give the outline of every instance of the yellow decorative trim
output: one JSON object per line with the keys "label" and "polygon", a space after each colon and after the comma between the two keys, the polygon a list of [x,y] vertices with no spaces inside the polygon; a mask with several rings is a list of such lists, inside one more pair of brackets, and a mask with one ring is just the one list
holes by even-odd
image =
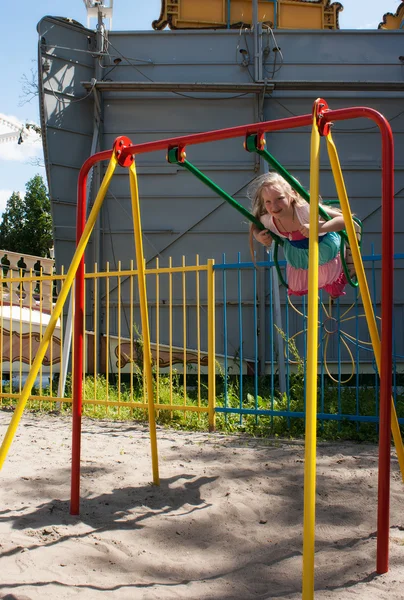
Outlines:
{"label": "yellow decorative trim", "polygon": [[389,12],[383,15],[383,21],[379,24],[378,29],[389,30],[393,30],[400,29],[400,26],[404,19],[404,2],[401,2],[395,14]]}
{"label": "yellow decorative trim", "polygon": [[[161,10],[159,18],[151,23],[154,30],[163,30],[167,25],[171,29],[217,29],[228,28],[227,18],[228,0],[180,0],[161,0]],[[278,0],[277,21],[276,27],[280,29],[339,29],[339,12],[344,9],[341,3],[328,0]],[[238,28],[242,25],[249,26],[252,15],[252,0],[231,0],[231,13],[237,15],[230,23],[230,28]],[[259,0],[259,20],[274,26],[274,3],[269,0]],[[310,14],[310,9],[317,9]],[[303,14],[302,10],[308,9]],[[318,9],[322,9],[319,14]]]}

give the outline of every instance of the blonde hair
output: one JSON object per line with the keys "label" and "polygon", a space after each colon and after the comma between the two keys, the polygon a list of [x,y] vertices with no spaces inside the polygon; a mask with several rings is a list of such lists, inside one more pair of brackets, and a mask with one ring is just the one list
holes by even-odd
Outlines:
{"label": "blonde hair", "polygon": [[[251,203],[251,212],[253,216],[259,220],[267,212],[262,197],[262,193],[265,188],[276,188],[287,197],[294,210],[294,205],[304,205],[305,201],[279,173],[271,171],[258,177],[248,186],[247,195]],[[253,261],[255,260],[253,243],[254,239],[253,232],[255,225],[250,222],[249,237],[249,241],[250,251]]]}

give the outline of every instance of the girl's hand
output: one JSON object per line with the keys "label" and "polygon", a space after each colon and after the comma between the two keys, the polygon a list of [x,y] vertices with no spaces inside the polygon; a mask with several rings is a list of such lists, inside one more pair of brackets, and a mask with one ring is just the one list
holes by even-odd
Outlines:
{"label": "girl's hand", "polygon": [[267,247],[271,245],[273,240],[268,230],[257,230],[255,231],[254,232],[254,236],[256,240],[262,244]]}
{"label": "girl's hand", "polygon": [[300,233],[307,238],[309,237],[309,224],[301,224],[301,225],[299,229]]}

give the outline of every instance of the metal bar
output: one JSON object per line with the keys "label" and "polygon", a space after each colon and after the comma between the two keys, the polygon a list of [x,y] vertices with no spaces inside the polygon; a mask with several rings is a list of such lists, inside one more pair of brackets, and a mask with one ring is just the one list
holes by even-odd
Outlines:
{"label": "metal bar", "polygon": [[152,366],[152,358],[150,342],[150,334],[148,313],[146,283],[145,261],[143,250],[141,222],[140,206],[136,171],[134,162],[129,166],[129,171],[132,211],[137,268],[138,272],[138,290],[139,294],[143,341],[144,364],[146,385],[147,389],[148,411],[149,426],[153,479],[154,485],[159,485],[159,472],[156,428]]}
{"label": "metal bar", "polygon": [[[223,269],[222,277],[223,293],[223,327],[224,345],[223,349],[224,355],[224,397],[225,407],[227,407],[228,399],[228,348],[227,325],[227,276],[226,269]],[[226,265],[226,257],[223,253],[223,264]],[[226,422],[227,424],[227,417]]]}
{"label": "metal bar", "polygon": [[[159,383],[160,371],[159,373],[160,365],[160,276],[158,271],[159,269],[159,257],[156,257],[156,276],[155,280],[156,292],[156,364],[156,398],[158,402],[159,396]],[[133,313],[133,307],[131,310],[131,316]],[[133,294],[132,296],[132,303],[133,301]]]}
{"label": "metal bar", "polygon": [[[198,407],[202,406],[201,405],[201,368],[200,364],[201,354],[201,334],[200,311],[200,277],[199,272],[197,269],[195,273],[196,279],[196,315],[197,337],[197,395]],[[196,255],[196,266],[199,266],[199,255]]]}
{"label": "metal bar", "polygon": [[[118,401],[122,400],[121,399],[121,368],[120,364],[121,354],[121,320],[122,316],[121,307],[121,277],[122,276],[118,275],[117,282],[117,332],[118,338],[117,342],[118,358]],[[121,262],[119,259],[118,264],[118,272],[122,271],[121,270]],[[118,416],[120,416],[120,407],[118,407]]]}
{"label": "metal bar", "polygon": [[[110,339],[110,287],[109,264],[109,260],[106,264],[106,286],[105,293],[106,297],[105,310],[105,331],[106,335],[105,340],[105,361],[106,383],[106,400],[108,403],[109,397],[109,369]],[[107,408],[107,417],[108,415],[108,406]]]}
{"label": "metal bar", "polygon": [[213,268],[214,262],[213,258],[208,260],[207,283],[208,305],[208,402],[209,424],[209,430],[214,431],[215,427],[216,373],[215,360],[216,362],[215,349],[215,278]]}
{"label": "metal bar", "polygon": [[[133,82],[97,82],[94,88],[101,92],[170,92],[175,91],[204,93],[208,92],[227,93],[258,93],[264,90],[270,94],[274,91],[314,91],[318,92],[331,91],[398,91],[404,91],[404,82],[399,80],[385,81],[364,81],[301,80],[279,80],[269,83],[220,83],[208,82],[204,83],[182,82],[151,82],[147,81]],[[83,81],[82,85],[87,91],[93,88],[92,82]],[[50,89],[44,91],[51,93]]]}
{"label": "metal bar", "polygon": [[[253,308],[253,314],[254,336],[254,396],[255,408],[258,409],[258,333],[257,300],[257,271],[255,268],[253,271],[253,295],[254,299]],[[258,421],[256,418],[256,425]]]}
{"label": "metal bar", "polygon": [[[265,229],[265,228],[261,221],[252,215],[249,211],[215,183],[190,162],[184,159],[182,160],[178,156],[179,152],[179,148],[172,148],[168,154],[168,159],[170,163],[174,163],[185,168],[227,202],[234,208],[250,221],[256,225],[260,229]],[[283,244],[282,238],[271,232],[272,238],[282,244]]]}
{"label": "metal bar", "polygon": [[[318,280],[319,250],[318,232],[319,220],[318,202],[313,202],[310,209],[309,250],[308,312],[307,367],[305,442],[304,489],[303,557],[303,571],[302,600],[312,600],[314,596],[314,557],[315,535],[315,506],[316,484],[316,448],[317,400],[318,314]],[[310,189],[314,198],[319,198],[320,146],[320,136],[316,122],[318,105],[318,100],[314,103],[310,159]]]}
{"label": "metal bar", "polygon": [[[240,375],[239,384],[239,404],[241,410],[243,401],[243,369],[242,371],[243,363],[243,322],[242,307],[241,296],[242,292],[241,285],[241,272],[239,269],[238,274],[238,283],[237,287],[238,295],[238,314],[239,336],[239,377]],[[242,415],[240,412],[240,425],[242,425]],[[240,252],[238,252],[238,262],[240,262]]]}
{"label": "metal bar", "polygon": [[112,155],[112,150],[107,153],[99,153],[105,158],[111,157],[110,163],[95,201],[89,218],[86,224],[86,206],[87,178],[89,170],[97,161],[97,155],[90,157],[83,165],[79,175],[78,186],[77,215],[76,240],[77,249],[70,267],[63,287],[58,299],[58,303],[62,298],[64,305],[65,298],[62,292],[67,287],[66,296],[71,286],[67,286],[70,273],[72,282],[75,274],[76,278],[74,328],[74,359],[75,363],[73,386],[72,446],[71,491],[70,513],[74,515],[79,514],[80,488],[80,466],[82,398],[83,360],[83,326],[84,304],[84,252],[106,193],[108,186],[116,167],[117,162]]}
{"label": "metal bar", "polygon": [[[308,126],[311,122],[311,115],[302,115],[304,116],[290,117],[285,119],[256,123],[218,130],[214,130],[202,133],[191,134],[189,135],[144,143],[126,147],[122,151],[123,158],[129,155],[135,155],[173,148],[183,146],[187,146],[233,138],[241,137],[259,132],[276,131]],[[358,117],[363,116],[359,108],[355,109],[344,109],[358,111]]]}
{"label": "metal bar", "polygon": [[[271,269],[268,270],[269,286],[269,332],[268,339],[273,340],[274,338],[274,310],[273,293],[274,281],[272,277]],[[271,410],[274,411],[274,396],[275,392],[274,387],[274,346],[272,342],[270,345],[270,361],[271,371],[270,375],[271,387]],[[271,418],[271,428],[273,427],[274,423],[273,415]]]}
{"label": "metal bar", "polygon": [[[254,415],[256,414],[264,416],[281,417],[305,418],[307,414],[303,411],[283,411],[267,409],[260,409],[256,410],[253,408],[242,409],[233,407],[218,407],[214,410],[218,413],[221,413],[249,415]],[[354,421],[374,423],[378,423],[378,417],[372,416],[359,416],[348,414],[342,414],[340,415],[328,413],[318,413],[316,418],[330,421]],[[404,418],[400,418],[399,423],[404,425]],[[188,411],[191,407],[187,407]]]}
{"label": "metal bar", "polygon": [[[356,415],[359,416],[359,359],[360,361],[359,352],[359,344],[356,344],[356,350],[355,354],[356,362],[356,394],[355,398],[356,402]],[[356,319],[355,324],[355,329],[356,339],[359,340],[359,311],[358,294],[358,290],[356,290],[355,307],[355,315]],[[359,423],[357,423],[357,431],[359,431]]]}
{"label": "metal bar", "polygon": [[[340,321],[341,317],[340,310],[340,301],[338,297],[337,304],[337,353],[338,369],[338,373],[341,373],[341,334]],[[340,413],[342,412],[341,397],[341,379],[342,378],[338,377],[338,385],[337,389],[338,403],[338,412]],[[338,423],[338,430],[340,430],[340,423]]]}
{"label": "metal bar", "polygon": [[[212,82],[201,83],[187,82],[151,82],[147,81],[137,82],[128,81],[124,82],[106,82],[98,81],[95,85],[95,89],[101,92],[122,91],[132,92],[143,91],[151,92],[156,91],[163,92],[178,91],[199,92],[203,93],[208,92],[231,93],[255,93],[260,92],[264,89],[264,85],[259,83],[234,83]],[[80,83],[87,90],[93,89],[93,83],[84,81]],[[271,81],[266,87],[269,93],[274,89],[274,85]]]}
{"label": "metal bar", "polygon": [[286,391],[285,376],[284,344],[283,338],[279,330],[283,331],[282,317],[280,301],[279,283],[278,272],[277,268],[271,268],[270,270],[272,275],[274,307],[274,321],[277,326],[276,334],[275,338],[277,343],[278,358],[279,376],[279,389],[282,395]]}
{"label": "metal bar", "polygon": [[[172,362],[173,358],[173,354],[172,350],[173,346],[173,316],[172,312],[173,308],[173,296],[172,273],[172,258],[170,255],[169,260],[169,319],[169,381],[170,401],[170,405],[174,404],[173,403],[173,364]],[[172,419],[172,412],[171,417]]]}
{"label": "metal bar", "polygon": [[[377,572],[381,574],[388,571],[389,504],[390,500],[390,452],[391,426],[395,437],[397,452],[403,451],[401,437],[397,432],[397,424],[392,421],[392,384],[391,380],[392,366],[392,318],[393,296],[393,276],[394,262],[393,258],[394,236],[394,147],[392,133],[389,123],[380,113],[372,109],[362,108],[363,115],[373,119],[379,127],[382,138],[382,309],[382,329],[381,346],[383,350],[380,359],[380,414],[379,437],[378,500]],[[342,114],[344,118],[352,118],[352,109],[332,111],[337,115],[337,121]],[[351,245],[355,247],[355,253],[359,253],[356,246],[352,238]],[[329,123],[328,114],[325,112],[324,118]],[[378,338],[375,331],[374,338]],[[352,224],[347,223],[347,228]],[[351,230],[351,238],[354,236]]]}
{"label": "metal bar", "polygon": [[[183,270],[182,277],[182,296],[183,338],[183,390],[184,406],[186,405],[187,393],[186,385],[187,375],[186,373],[187,369],[187,322],[186,299],[186,274]],[[185,254],[182,257],[182,266],[185,267]]]}
{"label": "metal bar", "polygon": [[[102,186],[98,193],[87,223],[85,227],[74,255],[64,284],[58,298],[37,352],[11,421],[0,449],[0,469],[3,464],[22,415],[24,409],[47,349],[50,340],[72,284],[82,258],[106,191],[105,186]],[[108,181],[112,176],[116,162],[112,160],[105,176],[104,181]],[[83,194],[82,187],[82,179],[79,179],[79,193]],[[81,202],[77,201],[79,206],[85,206],[81,197]],[[108,152],[109,157],[112,154]]]}
{"label": "metal bar", "polygon": [[253,34],[254,70],[254,77],[255,81],[260,79],[258,70],[259,70],[258,42],[258,0],[252,0],[252,16]]}

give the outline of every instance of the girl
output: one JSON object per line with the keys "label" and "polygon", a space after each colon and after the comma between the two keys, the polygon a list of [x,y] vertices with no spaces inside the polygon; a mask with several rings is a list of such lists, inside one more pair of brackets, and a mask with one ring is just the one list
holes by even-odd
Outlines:
{"label": "girl", "polygon": [[[308,294],[308,277],[309,215],[310,205],[284,180],[282,176],[274,172],[270,172],[255,179],[248,189],[247,194],[252,203],[251,213],[267,228],[260,231],[254,224],[250,224],[250,248],[253,255],[253,238],[268,248],[272,243],[271,231],[286,240],[283,247],[287,265],[288,294],[301,296]],[[343,230],[345,226],[343,217],[340,211],[322,206],[332,220],[326,221],[320,217],[319,222],[319,288],[327,291],[333,299],[345,294],[344,289],[347,282],[343,269],[340,256],[340,237],[336,232]]]}

